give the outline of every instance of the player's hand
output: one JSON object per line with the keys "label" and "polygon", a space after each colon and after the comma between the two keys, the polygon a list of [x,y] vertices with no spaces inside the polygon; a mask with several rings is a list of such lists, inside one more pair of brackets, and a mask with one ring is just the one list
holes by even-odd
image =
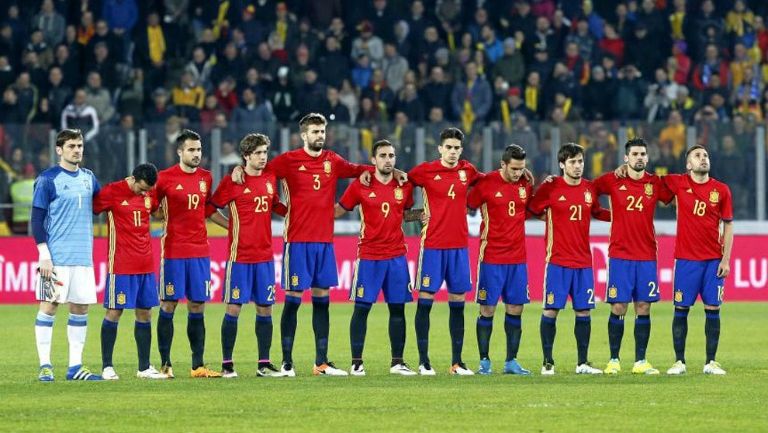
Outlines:
{"label": "player's hand", "polygon": [[422,212],[421,216],[420,221],[422,225],[427,225],[429,221],[430,217],[430,215],[426,212]]}
{"label": "player's hand", "polygon": [[555,180],[553,175],[549,175],[543,179],[544,184],[545,183],[549,183]]}
{"label": "player's hand", "polygon": [[528,169],[527,168],[523,169],[523,175],[528,182],[529,183],[532,185],[535,183],[535,179],[532,172]]}
{"label": "player's hand", "polygon": [[46,280],[50,280],[54,272],[52,260],[46,259],[38,262],[40,277]]}
{"label": "player's hand", "polygon": [[400,186],[401,186],[408,182],[408,174],[402,170],[396,169],[394,171],[394,176],[397,180]]}
{"label": "player's hand", "polygon": [[717,277],[720,278],[724,278],[728,276],[730,272],[730,266],[728,261],[724,260],[722,260],[719,265],[717,271]]}
{"label": "player's hand", "polygon": [[628,169],[626,164],[621,165],[615,169],[614,174],[619,178],[623,178],[627,177],[628,173]]}
{"label": "player's hand", "polygon": [[239,185],[245,184],[244,183],[244,169],[240,166],[236,166],[233,170],[231,174],[231,178],[233,182]]}
{"label": "player's hand", "polygon": [[371,182],[371,172],[369,171],[365,171],[360,175],[359,179],[362,185],[366,186],[366,187],[370,186]]}

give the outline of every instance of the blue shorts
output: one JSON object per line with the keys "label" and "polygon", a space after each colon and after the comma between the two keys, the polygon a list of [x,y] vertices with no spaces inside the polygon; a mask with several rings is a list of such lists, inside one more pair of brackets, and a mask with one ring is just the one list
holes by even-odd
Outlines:
{"label": "blue shorts", "polygon": [[407,262],[405,256],[382,260],[373,260],[359,259],[356,264],[353,281],[350,293],[350,301],[374,304],[378,300],[379,294],[383,289],[385,302],[395,304],[407,303],[412,301],[412,295],[410,287],[411,283]]}
{"label": "blue shorts", "polygon": [[506,305],[521,305],[530,303],[527,270],[527,264],[494,264],[480,263],[479,268],[478,285],[475,299],[478,304],[494,306],[498,303],[499,297]]}
{"label": "blue shorts", "polygon": [[660,297],[657,276],[657,264],[655,260],[648,261],[628,260],[616,258],[609,258],[608,271],[608,279],[605,299],[607,303],[628,303],[632,301],[650,303],[659,301]]}
{"label": "blue shorts", "polygon": [[275,301],[275,270],[273,261],[258,263],[240,263],[228,261],[226,266],[224,286],[222,294],[222,302],[232,304],[246,304],[251,301],[255,302],[258,305],[272,305]]}
{"label": "blue shorts", "polygon": [[177,301],[185,298],[190,301],[197,302],[207,302],[210,298],[210,258],[206,257],[204,258],[166,259],[161,260],[161,269],[159,293],[161,301]]}
{"label": "blue shorts", "polygon": [[283,290],[302,291],[312,288],[330,288],[338,285],[338,277],[333,243],[327,243],[289,242],[284,245],[282,284]]}
{"label": "blue shorts", "polygon": [[114,274],[108,273],[107,276],[104,300],[103,304],[104,308],[113,309],[132,309],[136,308],[145,309],[149,309],[159,305],[158,293],[156,289],[157,283],[154,273],[138,274]]}
{"label": "blue shorts", "polygon": [[696,299],[700,294],[703,304],[711,306],[718,306],[722,304],[724,289],[724,279],[717,277],[717,270],[721,260],[717,259],[700,261],[694,261],[682,259],[676,259],[674,271],[674,306],[689,307],[695,304]]}
{"label": "blue shorts", "polygon": [[574,310],[586,310],[595,308],[594,295],[594,284],[593,269],[590,267],[577,269],[564,267],[550,263],[547,263],[545,270],[544,303],[544,309],[562,309],[566,306],[567,299],[570,295]]}
{"label": "blue shorts", "polygon": [[417,290],[435,294],[442,285],[444,280],[447,284],[448,292],[459,294],[470,292],[472,288],[468,252],[468,248],[448,249],[436,249],[422,248],[419,260],[416,283]]}

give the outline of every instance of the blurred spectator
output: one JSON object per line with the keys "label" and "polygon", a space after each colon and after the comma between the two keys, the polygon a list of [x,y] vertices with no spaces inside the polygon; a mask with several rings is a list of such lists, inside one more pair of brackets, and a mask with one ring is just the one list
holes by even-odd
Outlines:
{"label": "blurred spectator", "polygon": [[218,101],[215,95],[210,94],[205,97],[205,103],[203,108],[200,112],[200,122],[202,134],[208,134],[213,127],[216,115],[222,112],[218,105]]}
{"label": "blurred spectator", "polygon": [[219,83],[215,93],[220,108],[229,116],[234,109],[238,104],[238,96],[236,92],[236,82],[234,78],[230,76],[228,76]]}
{"label": "blurred spectator", "polygon": [[150,135],[156,136],[160,135],[158,130],[163,128],[163,126],[170,117],[177,117],[177,113],[175,108],[169,104],[169,96],[167,91],[163,88],[157,88],[152,93],[152,105],[146,112],[144,116],[147,120],[150,131]]}
{"label": "blurred spectator", "polygon": [[64,39],[64,34],[67,24],[63,16],[54,9],[53,0],[43,0],[40,11],[32,20],[32,28],[37,29],[41,31],[46,44],[50,47],[55,46]]}
{"label": "blurred spectator", "polygon": [[530,71],[528,75],[523,91],[523,98],[526,107],[534,113],[535,117],[530,120],[533,120],[541,119],[545,108],[543,102],[542,87],[539,73],[536,71]]}
{"label": "blurred spectator", "polygon": [[127,72],[127,79],[123,86],[120,90],[117,105],[118,112],[122,114],[130,114],[136,122],[141,123],[143,120],[143,114],[145,107],[145,95],[143,74],[143,70],[139,68],[134,68]]}
{"label": "blurred spectator", "polygon": [[53,55],[52,48],[45,42],[43,34],[40,30],[36,30],[31,33],[30,39],[25,49],[25,63],[28,63],[28,58],[32,55],[34,55],[41,66],[46,68],[53,62]]}
{"label": "blurred spectator", "polygon": [[166,41],[163,28],[160,23],[159,15],[153,12],[148,15],[146,27],[137,29],[136,41],[136,45],[134,54],[135,64],[143,68],[145,72],[145,89],[155,89],[164,85],[165,78],[166,58]]}
{"label": "blurred spectator", "polygon": [[646,120],[650,123],[668,118],[668,112],[672,101],[677,95],[678,87],[677,83],[669,81],[666,71],[660,68],[655,71],[655,81],[649,85],[645,98],[644,103],[647,113]]}
{"label": "blurred spectator", "polygon": [[77,29],[77,42],[82,46],[87,46],[91,39],[95,35],[94,15],[92,11],[88,11],[83,13],[80,19],[80,23]]}
{"label": "blurred spectator", "polygon": [[722,147],[716,158],[713,159],[712,170],[713,176],[717,176],[717,179],[727,184],[731,190],[733,203],[734,217],[741,219],[748,219],[748,215],[749,205],[748,200],[749,196],[748,192],[751,187],[754,187],[754,179],[751,179],[750,175],[754,170],[750,167],[754,166],[754,161],[750,160],[744,153],[740,152],[732,135],[726,133],[721,139]]}
{"label": "blurred spectator", "polygon": [[691,68],[691,59],[686,54],[687,47],[685,42],[679,41],[672,46],[672,57],[668,58],[667,63],[667,71],[669,76],[677,83],[683,85],[687,85]]}
{"label": "blurred spectator", "polygon": [[61,69],[55,66],[50,69],[49,76],[49,83],[45,97],[48,100],[49,108],[54,119],[60,119],[62,111],[64,110],[72,95],[72,88],[66,85],[63,81],[63,75]]}
{"label": "blurred spectator", "polygon": [[125,63],[129,60],[126,57],[127,49],[124,41],[111,30],[106,20],[101,19],[96,22],[95,33],[85,49],[86,61],[88,63],[92,62],[95,56],[95,46],[100,43],[106,44],[108,52],[115,63]]}
{"label": "blurred spectator", "polygon": [[420,123],[425,119],[424,108],[417,91],[415,84],[411,83],[405,85],[394,104],[394,111],[403,113],[411,122]]}
{"label": "blurred spectator", "polygon": [[657,44],[660,43],[652,37],[645,23],[641,22],[634,27],[634,35],[626,42],[625,57],[626,64],[633,64],[640,73],[640,77],[652,77],[655,69],[666,56]]}
{"label": "blurred spectator", "polygon": [[200,46],[193,48],[192,59],[186,66],[184,72],[191,74],[195,84],[200,86],[207,91],[212,90],[212,85],[210,79],[214,63],[211,58],[206,56],[205,50]]}
{"label": "blurred spectator", "polygon": [[616,97],[614,101],[614,110],[617,118],[623,120],[640,118],[643,114],[643,103],[646,92],[646,84],[640,77],[640,73],[634,66],[630,64],[621,69],[619,73],[616,93]]}
{"label": "blurred spectator", "polygon": [[679,158],[686,148],[686,128],[679,111],[674,110],[669,113],[669,115],[666,126],[661,131],[659,138],[659,143],[669,143],[671,153],[674,158]]}
{"label": "blurred spectator", "polygon": [[350,111],[345,105],[340,102],[339,92],[337,88],[330,86],[328,86],[326,90],[326,98],[321,111],[330,122],[346,124],[350,124],[351,120]]}
{"label": "blurred spectator", "polygon": [[714,44],[710,44],[706,46],[704,61],[695,67],[692,78],[693,85],[697,90],[702,91],[709,83],[713,75],[718,75],[721,83],[727,83],[729,79],[729,68],[728,64],[725,60],[721,59],[718,50],[718,46]]}
{"label": "blurred spectator", "polygon": [[305,81],[305,72],[313,68],[310,62],[310,56],[308,48],[304,45],[301,45],[296,48],[294,61],[290,64],[290,74],[292,83],[295,88],[300,89]]}
{"label": "blurred spectator", "polygon": [[368,87],[364,88],[361,93],[362,97],[366,97],[371,99],[374,105],[376,105],[380,114],[386,118],[387,118],[389,112],[393,109],[395,100],[395,93],[389,87],[384,78],[384,72],[380,69],[375,69],[373,73]]}
{"label": "blurred spectator", "polygon": [[250,67],[246,72],[244,80],[242,84],[237,86],[242,89],[249,88],[253,91],[256,97],[260,100],[265,99],[266,93],[263,85],[262,85],[258,69],[254,67]]}
{"label": "blurred spectator", "polygon": [[595,179],[604,173],[611,171],[618,165],[618,157],[616,147],[610,141],[610,134],[606,128],[600,127],[594,135],[591,145],[586,149],[585,158],[585,165],[584,174],[586,178]]}
{"label": "blurred spectator", "polygon": [[684,86],[679,86],[677,92],[676,98],[670,102],[671,109],[679,111],[683,123],[687,124],[691,122],[697,108],[695,101],[690,97],[688,88]]}
{"label": "blurred spectator", "polygon": [[84,136],[86,142],[93,140],[99,132],[99,127],[100,123],[98,114],[96,110],[93,106],[87,104],[87,94],[85,89],[78,89],[75,93],[73,101],[65,107],[61,117],[61,129],[80,129]]}
{"label": "blurred spectator", "polygon": [[27,72],[21,72],[18,76],[15,83],[12,87],[15,93],[19,112],[23,120],[22,123],[27,123],[31,121],[34,116],[38,102],[39,94],[37,87],[31,82],[30,74]]}
{"label": "blurred spectator", "polygon": [[172,90],[172,102],[178,115],[191,123],[195,123],[199,121],[199,113],[204,104],[206,93],[204,89],[196,80],[192,72],[185,70],[182,74],[179,84]]}
{"label": "blurred spectator", "polygon": [[[578,48],[578,53],[581,58],[589,60],[593,58],[593,54],[595,50],[595,39],[589,31],[589,26],[587,20],[577,20],[575,31],[567,36],[565,40],[566,44],[571,43],[575,43]],[[610,50],[603,46],[603,41],[609,38],[608,29],[610,27],[615,39],[617,37],[611,24],[606,24],[605,29],[606,33],[605,38],[601,40],[600,48],[605,51],[611,52]],[[623,51],[623,42],[622,44],[621,51]]]}
{"label": "blurred spectator", "polygon": [[504,54],[504,48],[500,40],[496,37],[496,33],[492,26],[487,24],[482,27],[481,34],[482,47],[486,57],[491,64],[495,64]]}
{"label": "blurred spectator", "polygon": [[601,66],[594,66],[592,70],[591,78],[589,82],[583,89],[583,97],[584,117],[588,120],[608,120],[613,119],[613,102],[615,98],[616,84],[614,79],[606,77],[604,70]]}
{"label": "blurred spectator", "polygon": [[267,42],[263,42],[259,44],[257,51],[257,58],[253,60],[253,64],[260,72],[261,79],[269,83],[270,83],[277,79],[277,72],[281,65],[278,59],[277,59],[272,56],[272,52]]}
{"label": "blurred spectator", "polygon": [[24,168],[20,173],[20,177],[15,180],[10,186],[10,198],[13,206],[11,231],[15,234],[27,234],[31,212],[34,184],[36,175],[36,171],[34,167],[31,163],[27,163]]}
{"label": "blurred spectator", "polygon": [[232,122],[239,136],[244,135],[248,132],[254,130],[266,130],[275,119],[271,105],[268,101],[258,100],[254,92],[249,88],[245,88],[242,93],[242,102],[232,113]]}
{"label": "blurred spectator", "polygon": [[47,72],[46,74],[47,67],[43,67],[38,60],[38,56],[35,52],[31,51],[26,53],[24,60],[24,71],[29,74],[31,83],[40,90],[44,90],[47,85]]}
{"label": "blurred spectator", "polygon": [[526,150],[531,150],[531,157],[535,157],[537,153],[535,149],[538,149],[538,137],[531,127],[526,116],[519,113],[514,116],[512,133],[508,137],[510,142],[523,146]]}
{"label": "blurred spectator", "polygon": [[328,36],[325,41],[325,51],[320,57],[318,63],[318,71],[321,81],[331,86],[340,87],[343,81],[350,76],[350,67],[349,58],[342,52],[339,42],[335,36]]}
{"label": "blurred spectator", "polygon": [[352,84],[358,89],[362,89],[368,87],[373,74],[373,68],[371,67],[369,57],[363,53],[357,59],[355,67],[352,69],[351,74]]}
{"label": "blurred spectator", "polygon": [[492,92],[489,84],[484,77],[478,75],[476,63],[468,62],[465,68],[465,80],[461,81],[457,81],[453,89],[451,100],[452,108],[455,116],[461,120],[464,130],[470,132],[475,122],[484,122],[491,108],[492,98]]}
{"label": "blurred spectator", "polygon": [[316,62],[319,48],[319,41],[317,33],[311,28],[311,24],[308,18],[302,18],[300,21],[296,31],[291,34],[286,42],[286,49],[290,52],[294,52],[296,48],[302,45],[306,46],[308,51],[310,62]]}
{"label": "blurred spectator", "polygon": [[326,96],[325,85],[317,81],[317,71],[310,69],[304,73],[304,82],[299,89],[298,96],[299,98],[300,116],[312,112],[316,112],[322,110]]}
{"label": "blurred spectator", "polygon": [[[616,62],[620,66],[623,64],[625,51],[625,42],[617,32],[614,26],[610,24],[606,24],[604,37],[599,41],[598,45],[601,52],[612,55]],[[589,59],[592,57],[585,57],[582,54],[582,58]],[[580,51],[582,51],[581,46],[580,47]]]}
{"label": "blurred spectator", "polygon": [[404,76],[409,69],[408,61],[398,53],[396,45],[392,42],[386,42],[384,51],[385,55],[382,61],[382,69],[384,73],[384,78],[387,84],[394,93],[398,93],[403,86]]}
{"label": "blurred spectator", "polygon": [[73,88],[79,85],[81,80],[79,66],[77,60],[71,57],[69,46],[62,44],[56,48],[54,64],[52,65],[60,68],[63,75],[63,82],[69,87]]}
{"label": "blurred spectator", "polygon": [[211,72],[211,81],[214,86],[219,86],[222,81],[227,77],[231,77],[238,81],[242,79],[242,76],[245,70],[245,63],[240,54],[236,46],[233,42],[228,42],[225,46],[223,52],[223,56],[217,57],[216,63]]}
{"label": "blurred spectator", "polygon": [[359,104],[357,95],[349,80],[345,80],[342,82],[342,86],[339,92],[339,100],[348,109],[353,124],[357,117],[359,110]]}
{"label": "blurred spectator", "polygon": [[108,90],[102,86],[102,76],[97,72],[89,72],[87,80],[87,85],[85,89],[86,93],[86,104],[93,107],[98,114],[100,123],[106,124],[112,121],[115,116],[116,112],[111,96]]}
{"label": "blurred spectator", "polygon": [[353,40],[351,55],[352,59],[359,59],[361,55],[367,56],[370,60],[373,67],[380,67],[384,54],[384,48],[382,39],[374,34],[374,28],[372,23],[368,21],[362,21],[356,29],[360,32],[358,37]]}
{"label": "blurred spectator", "polygon": [[15,81],[16,74],[9,62],[8,57],[4,55],[0,55],[0,89],[6,89],[9,85]]}
{"label": "blurred spectator", "polygon": [[115,64],[110,54],[106,42],[99,42],[94,47],[94,59],[89,68],[88,67],[89,72],[98,72],[102,78],[104,86],[112,93],[122,84]]}
{"label": "blurred spectator", "polygon": [[274,86],[270,100],[277,120],[282,123],[287,123],[298,119],[298,107],[295,92],[288,76],[288,67],[282,66],[277,73],[277,81]]}
{"label": "blurred spectator", "polygon": [[503,56],[495,63],[492,73],[493,77],[501,77],[512,87],[520,86],[524,77],[525,71],[525,67],[524,60],[521,53],[517,50],[515,40],[511,38],[504,39],[503,47],[504,49]]}

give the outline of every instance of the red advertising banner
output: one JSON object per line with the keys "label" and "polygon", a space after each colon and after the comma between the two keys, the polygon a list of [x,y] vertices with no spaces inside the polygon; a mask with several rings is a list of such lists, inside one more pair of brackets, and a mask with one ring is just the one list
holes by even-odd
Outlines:
{"label": "red advertising banner", "polygon": [[[736,235],[734,243],[730,274],[726,281],[725,300],[730,301],[768,301],[768,257],[765,253],[768,235]],[[33,239],[26,237],[0,238],[0,304],[33,303],[37,252]],[[335,244],[339,285],[331,290],[331,300],[335,302],[347,302],[353,275],[357,246],[357,238],[353,236],[336,237]],[[526,241],[530,289],[532,301],[541,301],[544,269],[544,239],[540,236],[529,236]],[[659,280],[663,300],[671,300],[672,291],[674,236],[659,236]],[[211,263],[212,295],[214,302],[220,302],[227,250],[227,238],[210,238],[212,257]],[[605,292],[608,238],[597,236],[591,239],[597,299],[603,299]],[[96,238],[94,243],[96,283],[100,301],[104,290],[106,277],[107,242],[105,238]],[[418,257],[419,238],[410,236],[407,240],[409,247],[408,260],[411,276],[415,276]],[[275,281],[279,287],[282,271],[282,238],[274,238]],[[476,277],[478,239],[473,237],[470,241],[470,252],[473,281]],[[159,241],[153,238],[154,259],[159,263]],[[447,297],[445,291],[441,291],[437,299],[444,301]],[[282,293],[278,290],[278,301],[282,300]],[[468,299],[472,299],[474,293],[470,293]]]}

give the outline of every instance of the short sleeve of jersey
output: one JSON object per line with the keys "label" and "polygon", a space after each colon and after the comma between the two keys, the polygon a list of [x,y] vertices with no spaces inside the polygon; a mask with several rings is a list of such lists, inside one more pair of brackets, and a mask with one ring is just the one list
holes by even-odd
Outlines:
{"label": "short sleeve of jersey", "polygon": [[33,202],[33,207],[47,210],[51,202],[55,197],[55,187],[53,181],[47,176],[39,176],[34,183]]}
{"label": "short sleeve of jersey", "polygon": [[409,179],[415,185],[420,187],[424,185],[425,177],[425,164],[420,164],[412,169],[408,174]]}
{"label": "short sleeve of jersey", "polygon": [[339,155],[335,153],[331,152],[332,158],[339,178],[353,178],[361,175],[365,171],[374,168],[371,166],[369,166],[351,163],[343,158]]}
{"label": "short sleeve of jersey", "polygon": [[482,193],[484,181],[480,179],[470,191],[468,198],[467,204],[469,208],[474,209],[479,209],[485,200]]}
{"label": "short sleeve of jersey", "polygon": [[595,191],[598,196],[610,193],[610,183],[615,174],[611,172],[602,175],[595,180],[594,180],[593,184]]}
{"label": "short sleeve of jersey", "polygon": [[403,185],[404,193],[406,195],[406,199],[404,207],[406,209],[411,209],[414,205],[413,190],[413,186],[411,183],[407,183]]}
{"label": "short sleeve of jersey", "polygon": [[111,205],[112,197],[112,192],[113,188],[109,185],[107,185],[101,190],[99,194],[94,197],[93,204],[93,213],[98,214],[105,211],[110,209]]}
{"label": "short sleeve of jersey", "polygon": [[472,185],[476,184],[479,181],[483,179],[485,175],[476,168],[473,164],[469,163],[467,165],[470,171],[469,180],[469,184]]}
{"label": "short sleeve of jersey", "polygon": [[679,187],[682,179],[683,179],[683,175],[676,174],[673,174],[662,177],[663,183],[670,191],[672,195],[676,194]]}
{"label": "short sleeve of jersey", "polygon": [[353,210],[360,202],[358,192],[361,184],[358,179],[350,184],[347,188],[339,201],[339,205],[346,210],[349,211]]}
{"label": "short sleeve of jersey", "polygon": [[231,201],[235,198],[233,192],[234,189],[232,187],[233,183],[230,177],[224,176],[220,182],[213,195],[211,199],[211,203],[218,208],[223,208]]}
{"label": "short sleeve of jersey", "polygon": [[658,196],[658,200],[668,205],[674,198],[674,194],[673,192],[666,183],[663,178],[657,178]]}
{"label": "short sleeve of jersey", "polygon": [[206,191],[206,203],[205,216],[208,217],[217,212],[216,207],[211,203],[212,197],[213,179],[209,172],[205,177],[205,180],[209,186]]}
{"label": "short sleeve of jersey", "polygon": [[554,185],[554,180],[541,184],[535,193],[532,199],[528,205],[528,209],[535,215],[541,215],[544,211],[549,205],[549,196],[550,192]]}
{"label": "short sleeve of jersey", "polygon": [[725,191],[723,198],[720,205],[720,209],[721,219],[728,222],[733,220],[733,216],[732,195],[730,189],[727,185],[723,184]]}
{"label": "short sleeve of jersey", "polygon": [[101,190],[101,187],[96,177],[93,173],[89,171],[89,173],[92,179],[93,192],[93,196],[97,196]]}
{"label": "short sleeve of jersey", "polygon": [[268,162],[264,170],[274,174],[278,178],[285,178],[288,173],[288,161],[287,154],[281,154],[276,157]]}

